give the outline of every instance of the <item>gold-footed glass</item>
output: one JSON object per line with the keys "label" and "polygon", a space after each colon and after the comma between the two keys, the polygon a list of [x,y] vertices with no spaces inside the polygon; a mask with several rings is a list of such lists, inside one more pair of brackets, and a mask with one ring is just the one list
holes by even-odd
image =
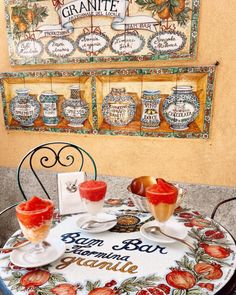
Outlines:
{"label": "gold-footed glass", "polygon": [[170,218],[172,216],[175,209],[178,195],[178,189],[173,185],[172,184],[167,182],[162,179],[157,179],[157,183],[151,186],[146,189],[146,195],[150,209],[151,212],[153,216],[157,222],[159,226],[159,227],[164,229],[166,223]]}

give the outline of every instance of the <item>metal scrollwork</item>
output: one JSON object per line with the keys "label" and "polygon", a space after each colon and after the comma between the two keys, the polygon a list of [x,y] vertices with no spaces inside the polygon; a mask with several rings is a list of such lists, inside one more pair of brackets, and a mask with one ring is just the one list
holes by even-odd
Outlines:
{"label": "metal scrollwork", "polygon": [[[29,158],[29,165],[32,172],[43,190],[48,198],[50,199],[49,195],[43,184],[39,178],[33,166],[34,159],[35,159],[38,152],[43,150],[47,150],[50,154],[42,156],[39,160],[39,162],[43,168],[51,168],[58,164],[64,167],[69,167],[73,165],[78,163],[79,167],[78,166],[77,171],[81,171],[83,167],[85,159],[84,160],[84,155],[88,157],[92,163],[94,170],[94,180],[97,176],[97,172],[96,165],[93,159],[89,153],[83,149],[76,145],[70,143],[64,142],[52,142],[50,143],[43,144],[28,152],[22,160],[18,167],[17,174],[17,178],[19,187],[22,194],[25,200],[27,200],[27,198],[22,187],[20,179],[20,174],[21,168],[24,162],[26,162]],[[75,158],[75,156],[70,153],[66,155],[65,150],[68,149],[73,149],[79,153],[79,159]],[[52,147],[62,145],[62,147],[57,151]]]}
{"label": "metal scrollwork", "polygon": [[[67,148],[73,148],[77,150],[74,146],[68,145],[67,145],[63,147],[59,150],[58,155],[58,161],[60,165],[64,167],[68,167],[72,165],[73,164],[75,160],[73,155],[70,154],[66,156],[65,160],[69,162],[67,164],[62,162],[62,159],[61,161],[62,157],[60,155],[63,150]],[[82,156],[83,158],[83,155]]]}
{"label": "metal scrollwork", "polygon": [[51,168],[56,165],[57,161],[57,157],[56,153],[52,148],[48,147],[43,147],[39,149],[37,149],[35,150],[30,157],[30,165],[31,169],[33,169],[32,164],[33,157],[36,153],[38,151],[44,149],[46,149],[52,152],[53,155],[54,153],[55,158],[53,163],[51,164],[46,165],[45,163],[49,161],[49,160],[48,156],[43,156],[40,160],[40,165],[41,163],[42,167],[47,168]]}

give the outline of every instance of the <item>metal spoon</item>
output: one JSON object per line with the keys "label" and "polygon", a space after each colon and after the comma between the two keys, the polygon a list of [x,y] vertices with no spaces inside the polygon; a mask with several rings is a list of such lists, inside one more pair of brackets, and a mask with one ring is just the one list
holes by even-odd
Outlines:
{"label": "metal spoon", "polygon": [[[21,244],[17,246],[10,247],[0,248],[0,251],[9,251],[13,250],[18,249],[27,245],[30,244],[30,241],[26,241],[26,242]],[[43,243],[43,245],[45,248],[51,246],[51,244],[49,242],[45,241],[41,242]]]}
{"label": "metal spoon", "polygon": [[151,226],[146,228],[145,227],[145,231],[148,233],[156,234],[160,233],[170,238],[178,241],[188,246],[189,248],[194,249],[194,247],[183,239],[178,238],[167,234],[163,232],[160,228],[161,227],[155,226]]}
{"label": "metal spoon", "polygon": [[91,220],[87,221],[80,226],[80,228],[85,229],[95,228],[94,227],[94,225],[99,224],[107,223],[117,221],[117,219],[113,219],[111,220],[101,221]]}
{"label": "metal spoon", "polygon": [[10,247],[6,247],[0,248],[0,251],[9,251],[20,248],[29,244],[30,242],[31,241],[26,241],[26,242],[21,244],[17,246]]}

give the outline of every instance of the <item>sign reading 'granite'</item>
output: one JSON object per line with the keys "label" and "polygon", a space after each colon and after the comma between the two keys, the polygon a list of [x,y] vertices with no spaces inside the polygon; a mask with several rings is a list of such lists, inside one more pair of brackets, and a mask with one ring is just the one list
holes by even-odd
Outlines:
{"label": "sign reading 'granite'", "polygon": [[6,9],[7,29],[9,42],[10,60],[12,65],[29,64],[68,63],[91,62],[124,61],[170,59],[189,59],[195,57],[197,43],[200,0],[72,0],[5,0]]}

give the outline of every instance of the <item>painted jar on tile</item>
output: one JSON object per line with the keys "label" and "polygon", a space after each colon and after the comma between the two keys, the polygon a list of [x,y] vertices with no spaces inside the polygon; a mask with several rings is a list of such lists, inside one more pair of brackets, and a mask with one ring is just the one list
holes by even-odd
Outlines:
{"label": "painted jar on tile", "polygon": [[173,88],[173,93],[164,100],[162,112],[164,117],[169,124],[171,129],[179,131],[183,131],[189,129],[189,124],[195,120],[199,113],[200,107],[199,101],[197,97],[193,92],[192,86],[177,86]]}
{"label": "painted jar on tile", "polygon": [[83,127],[84,125],[83,126],[84,121],[88,118],[89,114],[89,106],[87,102],[83,99],[80,96],[80,89],[79,85],[74,85],[70,87],[71,94],[69,99],[65,99],[62,105],[62,113],[65,118],[69,122],[68,126],[73,127]]}
{"label": "painted jar on tile", "polygon": [[58,96],[55,92],[51,91],[44,91],[40,96],[40,101],[43,107],[43,121],[45,125],[50,126],[55,126],[57,125],[59,121],[57,107]]}
{"label": "painted jar on tile", "polygon": [[34,124],[34,122],[38,117],[40,113],[40,104],[35,96],[29,94],[30,90],[25,88],[21,88],[16,90],[16,96],[11,100],[10,105],[10,110],[13,118],[17,121],[23,126],[27,127],[35,125]]}
{"label": "painted jar on tile", "polygon": [[102,112],[104,119],[109,125],[114,126],[125,126],[129,124],[133,119],[136,111],[136,105],[135,101],[133,97],[127,93],[125,88],[112,88],[110,93],[108,95],[104,97],[102,105]]}
{"label": "painted jar on tile", "polygon": [[161,99],[160,95],[160,91],[156,90],[144,90],[141,98],[142,106],[141,124],[143,128],[145,128],[154,129],[159,127],[160,121],[159,108]]}

